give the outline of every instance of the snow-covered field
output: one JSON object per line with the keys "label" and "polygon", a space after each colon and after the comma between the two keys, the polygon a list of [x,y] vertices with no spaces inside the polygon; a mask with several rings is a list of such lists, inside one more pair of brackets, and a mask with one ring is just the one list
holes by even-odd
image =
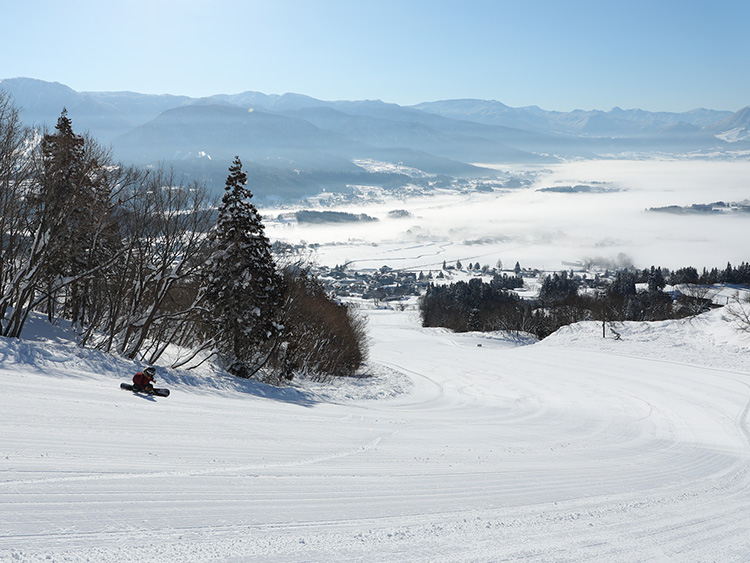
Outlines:
{"label": "snow-covered field", "polygon": [[721,309],[691,320],[624,324],[621,340],[601,339],[601,326],[592,322],[568,327],[540,343],[507,339],[498,334],[453,334],[443,330],[420,328],[416,311],[369,310],[372,378],[351,380],[339,388],[305,384],[282,390],[205,373],[177,374],[160,370],[157,382],[172,389],[170,398],[150,398],[117,389],[137,366],[76,348],[49,333],[35,341],[0,340],[0,561],[340,561],[723,561],[750,560],[750,344],[723,321]]}
{"label": "snow-covered field", "polygon": [[[750,161],[663,160],[629,161],[600,160],[562,163],[532,170],[536,179],[531,186],[504,191],[461,193],[441,190],[421,196],[387,196],[365,203],[334,206],[329,209],[377,217],[379,222],[322,226],[267,222],[269,237],[296,243],[303,241],[321,244],[313,258],[328,267],[351,262],[353,268],[379,268],[384,265],[423,271],[440,269],[444,260],[495,266],[498,260],[511,269],[518,260],[522,267],[557,270],[566,268],[563,264],[594,260],[620,267],[634,265],[640,269],[655,265],[674,269],[687,266],[717,268],[747,260],[745,240],[750,229],[750,214],[680,215],[645,211],[649,208],[750,200]],[[604,193],[557,193],[538,190],[583,184],[603,187]],[[264,219],[275,219],[282,210],[262,209]],[[395,210],[409,211],[410,217],[391,218],[388,213]]]}

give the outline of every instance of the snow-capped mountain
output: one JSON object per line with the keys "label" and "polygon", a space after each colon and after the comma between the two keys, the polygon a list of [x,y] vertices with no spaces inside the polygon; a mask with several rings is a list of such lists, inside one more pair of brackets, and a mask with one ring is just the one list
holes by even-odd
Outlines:
{"label": "snow-capped mountain", "polygon": [[[586,158],[631,153],[711,153],[750,147],[747,108],[736,113],[703,109],[680,113],[620,109],[564,112],[547,111],[537,107],[513,108],[494,100],[447,100],[406,107],[377,100],[325,101],[298,94],[271,95],[253,92],[197,98],[168,95],[157,96],[130,92],[77,92],[62,84],[24,78],[0,80],[0,89],[9,93],[20,108],[22,119],[32,125],[52,126],[65,107],[77,131],[87,131],[103,144],[111,144],[116,158],[142,165],[165,163],[190,177],[221,187],[229,161],[236,155],[241,155],[254,185],[284,198],[319,192],[322,187],[335,191],[350,185],[393,183],[393,177],[377,177],[352,164],[356,158],[392,162],[419,169],[428,174],[456,177],[492,176],[492,172],[473,163],[534,163],[555,162],[562,158]],[[213,159],[183,158],[203,152]]]}

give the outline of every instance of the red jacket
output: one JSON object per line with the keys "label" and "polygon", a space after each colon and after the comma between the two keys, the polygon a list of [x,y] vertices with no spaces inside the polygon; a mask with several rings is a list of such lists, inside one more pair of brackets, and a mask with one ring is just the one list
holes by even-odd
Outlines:
{"label": "red jacket", "polygon": [[144,389],[151,385],[153,378],[151,378],[143,372],[137,372],[133,377],[133,383],[142,389]]}

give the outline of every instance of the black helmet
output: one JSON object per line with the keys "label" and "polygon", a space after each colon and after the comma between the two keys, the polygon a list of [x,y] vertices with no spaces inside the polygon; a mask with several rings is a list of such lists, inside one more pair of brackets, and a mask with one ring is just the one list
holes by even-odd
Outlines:
{"label": "black helmet", "polygon": [[144,370],[144,372],[145,374],[150,376],[152,377],[156,374],[156,370],[154,367],[150,366]]}

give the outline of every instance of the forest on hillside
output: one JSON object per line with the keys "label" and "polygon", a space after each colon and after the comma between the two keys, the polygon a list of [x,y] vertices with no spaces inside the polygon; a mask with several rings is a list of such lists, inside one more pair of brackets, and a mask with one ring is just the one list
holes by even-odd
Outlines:
{"label": "forest on hillside", "polygon": [[115,162],[108,151],[89,135],[78,135],[64,108],[53,130],[39,132],[23,126],[11,97],[0,94],[0,336],[20,338],[30,314],[44,314],[49,322],[69,321],[77,332],[79,344],[150,364],[160,362],[187,369],[215,357],[229,373],[279,383],[303,372],[319,379],[355,373],[367,356],[364,322],[350,307],[331,298],[305,264],[293,256],[274,256],[238,156],[230,167],[222,201],[212,200],[205,187],[195,182],[186,185],[172,172],[159,167],[145,170]]}

